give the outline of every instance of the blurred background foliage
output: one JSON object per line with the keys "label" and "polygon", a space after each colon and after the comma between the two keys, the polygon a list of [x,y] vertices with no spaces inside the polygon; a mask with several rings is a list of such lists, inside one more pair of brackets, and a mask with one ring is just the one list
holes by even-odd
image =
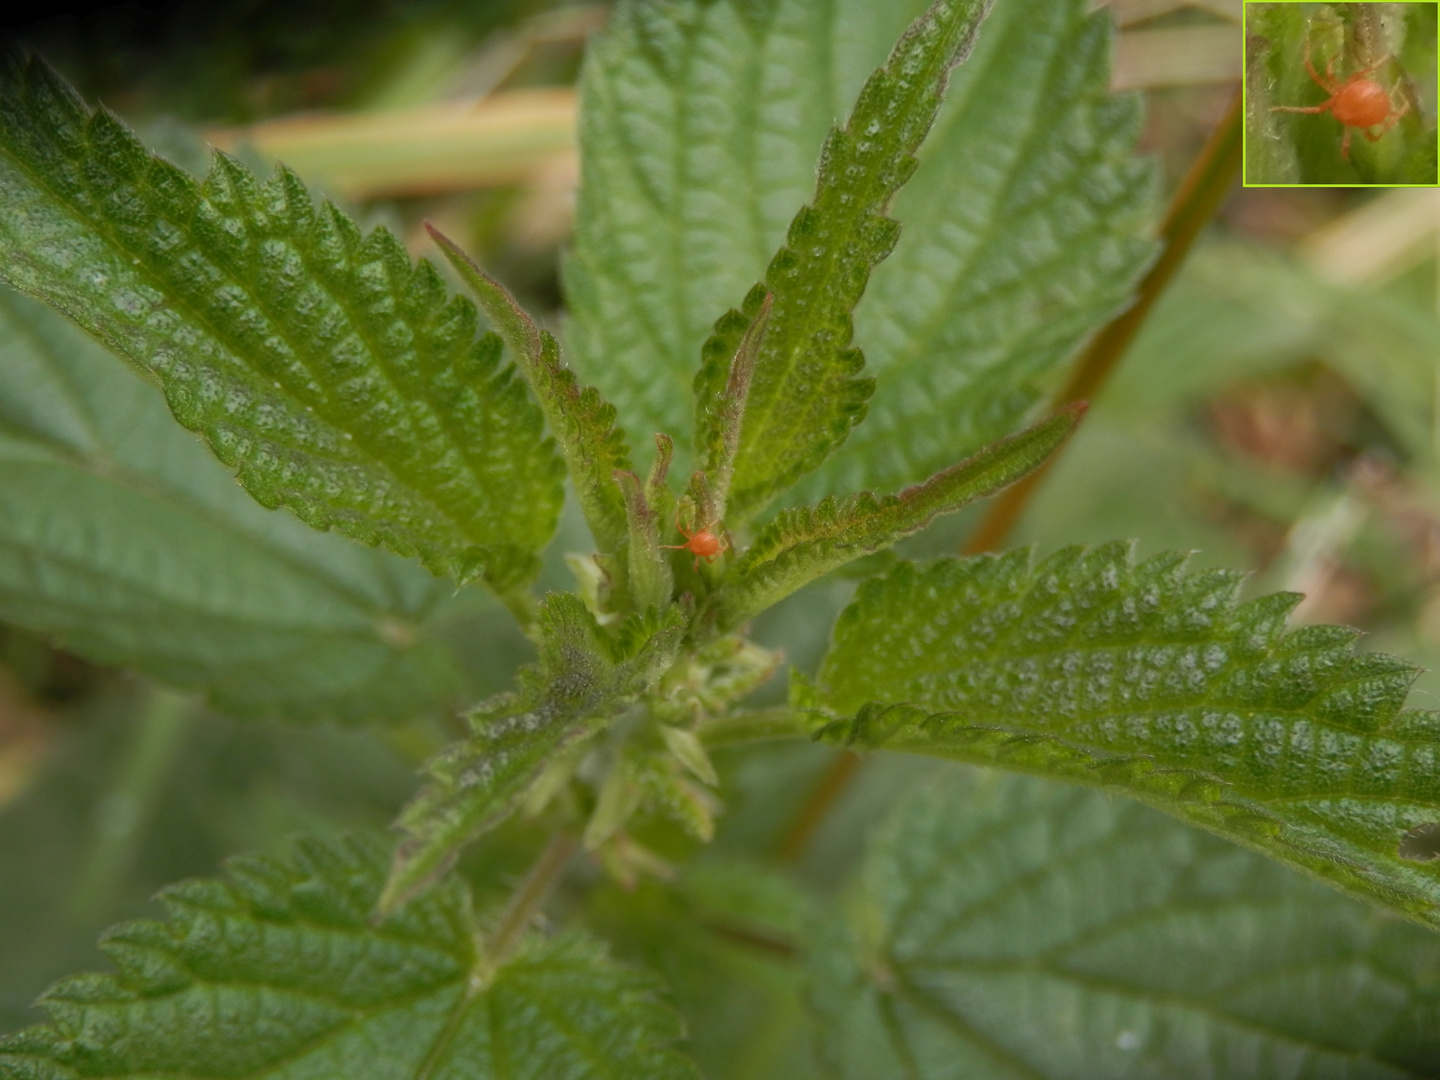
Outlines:
{"label": "blurred background foliage", "polygon": [[[1428,184],[1436,183],[1437,4],[1426,1],[1393,3],[1253,3],[1246,5],[1246,181],[1257,184]],[[1323,76],[1331,63],[1337,84],[1388,55],[1393,58],[1370,76],[1389,92],[1394,110],[1410,106],[1388,134],[1371,143],[1359,129],[1352,129],[1348,160],[1340,154],[1344,128],[1332,115],[1271,112],[1273,105],[1316,107],[1332,96],[1313,81],[1304,64],[1308,46],[1315,71]]]}
{"label": "blurred background foliage", "polygon": [[[1440,192],[1236,188],[1028,512],[1016,541],[1053,547],[1135,536],[1143,554],[1179,546],[1203,563],[1252,569],[1254,589],[1294,588],[1309,594],[1299,618],[1364,627],[1371,645],[1440,667]],[[58,16],[11,30],[185,166],[203,168],[205,141],[258,161],[279,156],[371,222],[386,222],[420,254],[425,218],[458,239],[554,324],[563,325],[557,268],[569,235],[576,180],[574,83],[588,35],[604,24],[605,6],[521,0],[362,0],[304,5],[255,0]],[[147,897],[163,883],[212,871],[218,859],[240,850],[281,850],[288,834],[385,825],[412,788],[414,768],[453,730],[443,707],[381,729],[234,719],[130,673],[89,664],[15,628],[0,630],[0,1031],[36,1020],[28,1002],[55,977],[94,966],[96,932],[118,919],[148,912]],[[904,787],[935,767],[899,758],[872,760],[821,818],[833,751],[789,744],[719,751],[726,807],[717,841],[674,880],[622,888],[593,866],[580,869],[559,918],[584,918],[667,977],[696,1037],[693,1050],[709,1077],[809,1076],[796,955],[808,907],[848,878],[871,827]],[[1150,111],[1144,143],[1172,192],[1240,84],[1242,27],[1239,0],[1117,0],[1117,86],[1144,90]],[[491,606],[451,616],[444,641],[469,699],[503,688],[529,648]],[[767,614],[754,633],[802,669],[812,667],[854,581],[823,582]],[[545,824],[518,822],[479,848],[466,865],[481,891],[500,894],[528,859]],[[982,510],[912,540],[907,555],[956,550]],[[568,588],[562,552],[584,548],[583,527],[567,516],[546,581]],[[691,843],[658,822],[642,834],[649,848],[676,861],[696,853]],[[1435,702],[1440,676],[1424,676],[1416,704]],[[1434,126],[1433,49],[1427,123]]]}

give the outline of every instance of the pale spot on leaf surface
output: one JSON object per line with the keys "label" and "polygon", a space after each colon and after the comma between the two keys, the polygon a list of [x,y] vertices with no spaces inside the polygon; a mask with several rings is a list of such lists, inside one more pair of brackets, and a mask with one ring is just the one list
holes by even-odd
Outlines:
{"label": "pale spot on leaf surface", "polygon": [[1420,824],[1404,834],[1399,845],[1398,854],[1401,858],[1421,862],[1429,862],[1440,858],[1440,823],[1430,822]]}

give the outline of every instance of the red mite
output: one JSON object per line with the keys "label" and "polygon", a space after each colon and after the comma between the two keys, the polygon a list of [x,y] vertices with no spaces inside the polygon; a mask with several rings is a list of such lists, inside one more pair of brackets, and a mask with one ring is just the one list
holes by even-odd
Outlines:
{"label": "red mite", "polygon": [[664,548],[678,550],[687,550],[694,554],[694,568],[697,572],[700,559],[705,558],[707,562],[712,560],[728,547],[723,538],[713,530],[715,523],[692,532],[681,527],[677,516],[675,527],[686,538],[686,543],[679,545],[660,545]]}
{"label": "red mite", "polygon": [[[1388,54],[1347,78],[1343,84],[1335,82],[1333,57],[1327,61],[1326,77],[1321,78],[1311,63],[1311,43],[1307,37],[1304,53],[1304,63],[1312,79],[1331,96],[1318,106],[1308,107],[1275,106],[1270,110],[1314,114],[1329,111],[1344,127],[1341,149],[1341,158],[1348,161],[1351,128],[1359,128],[1370,142],[1378,141],[1409,109],[1409,101],[1404,101],[1398,110],[1394,109],[1389,92],[1379,83],[1366,77],[1391,58]],[[1370,128],[1380,126],[1380,132],[1372,134]]]}

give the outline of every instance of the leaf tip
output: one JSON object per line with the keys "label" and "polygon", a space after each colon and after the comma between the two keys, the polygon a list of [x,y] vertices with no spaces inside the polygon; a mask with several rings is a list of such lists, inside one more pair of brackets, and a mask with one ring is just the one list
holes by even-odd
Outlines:
{"label": "leaf tip", "polygon": [[419,845],[411,838],[405,838],[396,848],[385,883],[369,917],[369,924],[377,928],[450,869],[459,851],[453,849],[438,861],[422,858]]}
{"label": "leaf tip", "polygon": [[454,248],[458,246],[427,218],[422,223],[423,227],[434,242],[443,247]]}

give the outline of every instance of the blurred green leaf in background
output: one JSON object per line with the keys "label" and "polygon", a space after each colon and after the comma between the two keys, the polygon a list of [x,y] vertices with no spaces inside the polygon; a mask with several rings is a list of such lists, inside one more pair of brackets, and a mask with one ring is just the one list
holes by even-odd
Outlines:
{"label": "blurred green leaf in background", "polygon": [[1092,1076],[1198,1076],[1197,1061],[1230,1080],[1283,1076],[1425,1077],[1440,1055],[1440,1032],[1433,1023],[1440,991],[1431,974],[1440,962],[1440,937],[1377,917],[1364,907],[1288,876],[1247,852],[1180,826],[1135,804],[1016,777],[964,772],[927,785],[903,800],[876,838],[846,914],[828,925],[815,955],[814,1002],[823,1028],[821,1052],[836,1077],[872,1080],[950,1076],[987,1080],[1020,1076],[1069,1077],[1078,1059]]}

